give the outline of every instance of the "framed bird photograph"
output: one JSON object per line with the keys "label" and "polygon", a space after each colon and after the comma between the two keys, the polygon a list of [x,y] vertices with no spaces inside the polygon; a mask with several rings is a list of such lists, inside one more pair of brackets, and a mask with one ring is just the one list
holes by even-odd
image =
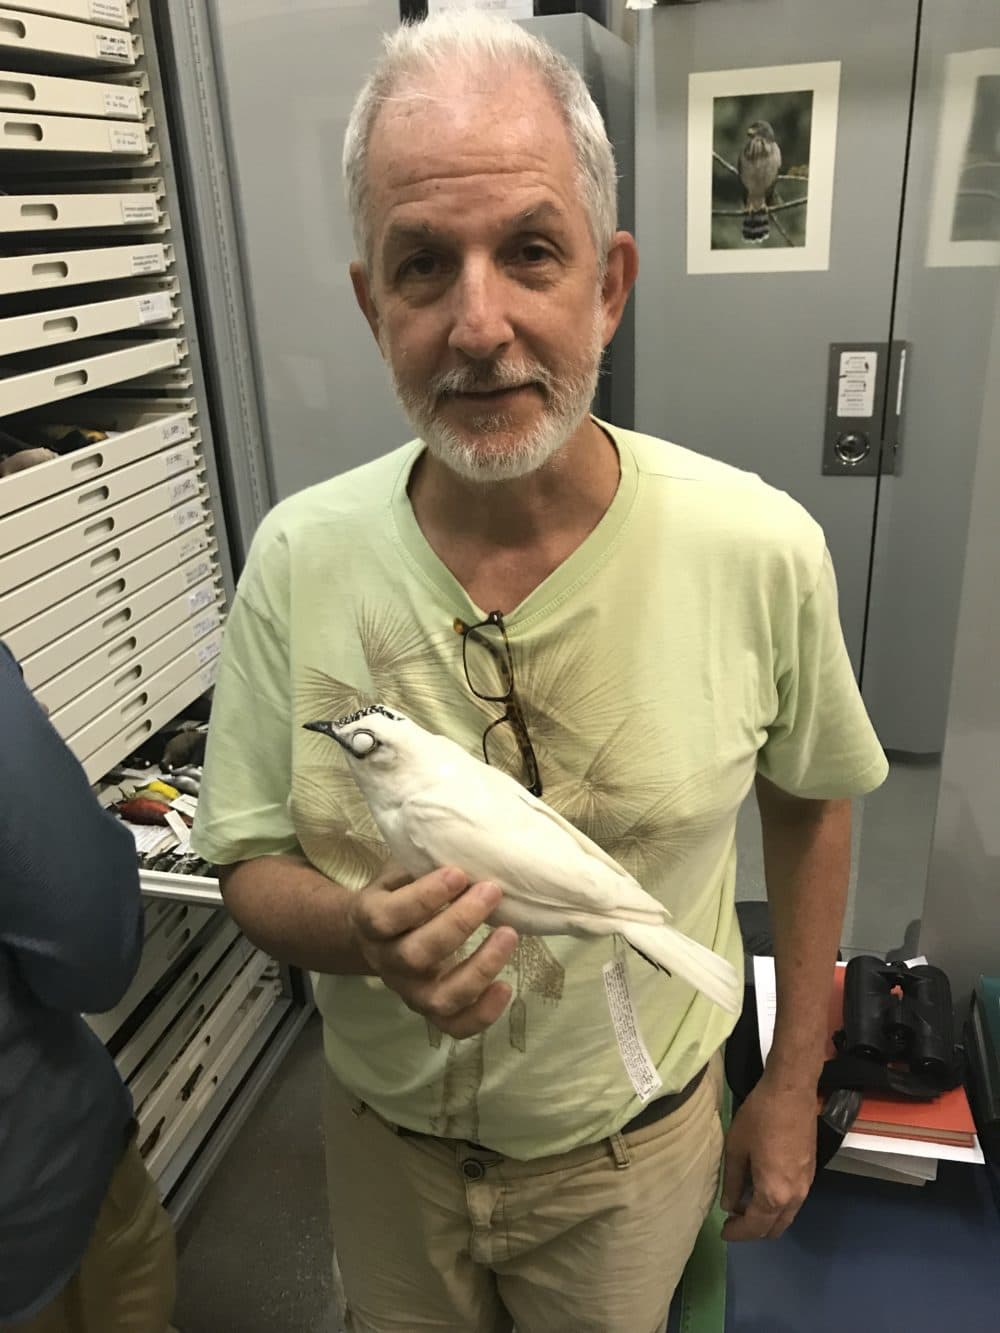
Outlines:
{"label": "framed bird photograph", "polygon": [[929,267],[1000,267],[1000,48],[986,48],[950,54],[947,58],[942,88],[934,179],[932,190],[926,261]]}
{"label": "framed bird photograph", "polygon": [[828,268],[836,149],[840,62],[819,63],[695,73],[689,78],[687,259],[689,273],[730,273],[823,270]]}

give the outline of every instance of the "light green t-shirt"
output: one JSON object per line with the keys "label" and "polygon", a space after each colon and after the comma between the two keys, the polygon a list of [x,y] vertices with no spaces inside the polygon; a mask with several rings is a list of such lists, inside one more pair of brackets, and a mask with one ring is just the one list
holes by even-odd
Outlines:
{"label": "light green t-shirt", "polygon": [[[821,530],[796,502],[746,473],[651,437],[607,427],[621,455],[621,481],[611,507],[582,545],[505,619],[514,658],[517,690],[540,766],[545,800],[619,860],[673,915],[673,925],[742,967],[742,950],[734,906],[736,816],[757,770],[786,791],[806,797],[837,798],[869,792],[885,778],[887,765],[861,701],[841,636],[833,572]],[[482,733],[503,706],[481,702],[468,689],[454,618],[478,622],[493,608],[476,607],[424,539],[407,499],[407,480],[422,446],[416,442],[280,503],[260,526],[229,617],[194,836],[196,851],[219,864],[299,850],[328,877],[355,891],[371,880],[387,853],[339,748],[301,725],[383,702],[480,755]],[[317,984],[327,1059],[344,1084],[394,1123],[433,1134],[473,1139],[519,1159],[563,1151],[611,1133],[640,1109],[614,1035],[601,968],[621,950],[612,938],[524,937],[504,975],[514,990],[507,1012],[481,1037],[458,1042],[439,1033],[375,978],[324,975]],[[734,1021],[693,989],[624,950],[639,1030],[667,1092],[682,1087],[724,1041]]]}

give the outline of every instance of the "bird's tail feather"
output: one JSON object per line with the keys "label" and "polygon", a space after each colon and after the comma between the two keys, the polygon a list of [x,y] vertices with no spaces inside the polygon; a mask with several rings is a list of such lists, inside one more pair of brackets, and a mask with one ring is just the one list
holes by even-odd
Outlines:
{"label": "bird's tail feather", "polygon": [[742,226],[743,238],[749,242],[760,243],[766,240],[769,236],[769,220],[767,208],[750,210],[744,216]]}
{"label": "bird's tail feather", "polygon": [[652,926],[626,923],[619,927],[619,932],[629,945],[654,965],[685,980],[729,1013],[739,1014],[743,997],[736,970],[727,960],[668,925]]}

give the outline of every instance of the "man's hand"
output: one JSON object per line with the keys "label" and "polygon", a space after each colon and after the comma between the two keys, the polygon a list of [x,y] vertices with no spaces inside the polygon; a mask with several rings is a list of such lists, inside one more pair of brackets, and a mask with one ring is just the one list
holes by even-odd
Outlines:
{"label": "man's hand", "polygon": [[806,1087],[792,1090],[769,1083],[766,1071],[734,1117],[725,1142],[722,1208],[730,1214],[720,1233],[726,1241],[777,1239],[791,1223],[807,1195],[815,1173],[817,1102],[815,1091]]}
{"label": "man's hand", "polygon": [[415,881],[397,865],[390,865],[372,883],[351,898],[349,913],[357,948],[374,973],[409,1006],[447,1034],[459,1040],[482,1032],[500,1018],[511,996],[509,984],[495,980],[518,944],[517,932],[507,926],[497,928],[469,957],[455,962],[454,954],[489,917],[502,897],[500,887],[488,882],[470,885],[467,875],[453,867],[442,868]]}

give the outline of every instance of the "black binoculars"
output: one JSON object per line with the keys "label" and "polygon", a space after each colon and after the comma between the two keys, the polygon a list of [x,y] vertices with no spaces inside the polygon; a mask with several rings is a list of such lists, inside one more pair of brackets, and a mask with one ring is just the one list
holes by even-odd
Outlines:
{"label": "black binoculars", "polygon": [[952,998],[947,974],[934,966],[887,962],[872,956],[858,956],[847,964],[844,987],[844,1027],[837,1043],[842,1054],[857,1056],[884,1064],[902,1062],[927,1082],[947,1087],[955,1059]]}

